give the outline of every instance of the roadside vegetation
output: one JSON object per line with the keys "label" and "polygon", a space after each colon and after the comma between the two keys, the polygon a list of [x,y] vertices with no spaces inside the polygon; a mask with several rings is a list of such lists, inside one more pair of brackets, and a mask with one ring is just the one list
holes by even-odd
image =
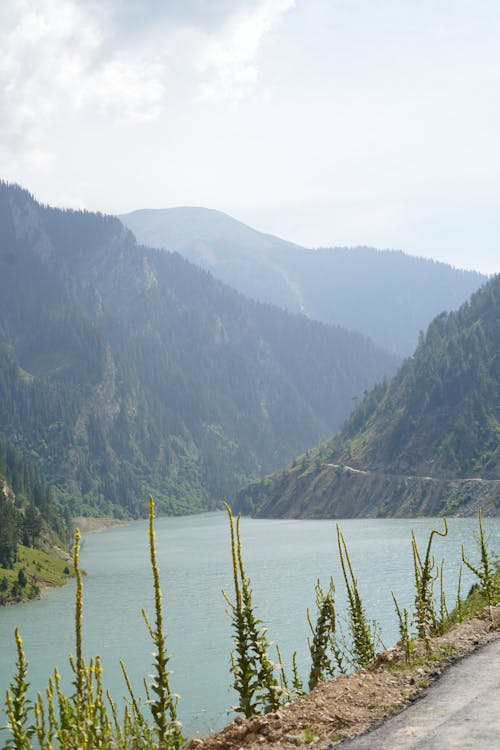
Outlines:
{"label": "roadside vegetation", "polygon": [[[48,680],[48,687],[32,701],[29,695],[28,664],[19,631],[15,633],[16,669],[6,696],[5,750],[51,750],[58,747],[112,750],[178,750],[186,743],[177,715],[177,697],[170,683],[169,660],[164,623],[164,612],[156,554],[154,524],[154,503],[150,497],[149,520],[149,543],[155,605],[152,619],[143,611],[146,626],[154,646],[153,675],[144,682],[144,696],[137,696],[132,689],[125,666],[122,662],[126,696],[124,709],[103,687],[100,657],[84,661],[82,639],[83,579],[79,564],[80,534],[76,531],[73,551],[72,568],[76,576],[75,627],[75,655],[69,658],[74,677],[70,696],[63,691],[57,669]],[[438,639],[453,626],[498,601],[500,594],[500,563],[489,548],[480,513],[476,539],[480,562],[471,563],[464,549],[462,553],[463,562],[476,574],[477,582],[466,597],[462,597],[460,573],[455,602],[450,611],[443,592],[443,564],[437,564],[432,553],[434,536],[447,534],[447,522],[443,519],[444,530],[433,529],[423,555],[411,536],[414,568],[415,596],[412,611],[403,609],[393,597],[401,635],[398,660],[386,665],[391,669],[404,669],[439,662],[452,655],[453,647]],[[236,722],[256,720],[266,716],[279,717],[281,709],[295,698],[308,698],[293,655],[291,672],[287,674],[279,649],[268,640],[265,626],[256,614],[251,585],[244,566],[239,517],[234,518],[230,507],[226,506],[229,523],[234,592],[224,593],[232,629],[231,675],[238,702],[233,711],[240,715]],[[307,613],[311,634],[309,645],[311,663],[307,684],[313,695],[335,676],[348,677],[346,673],[361,669],[361,675],[386,656],[377,655],[377,628],[367,619],[360,588],[351,563],[346,540],[338,527],[337,538],[344,583],[347,589],[349,634],[339,630],[333,579],[325,590],[318,581],[316,585],[316,613]],[[304,727],[299,745],[315,741],[313,729]],[[335,705],[327,710],[335,713]]]}

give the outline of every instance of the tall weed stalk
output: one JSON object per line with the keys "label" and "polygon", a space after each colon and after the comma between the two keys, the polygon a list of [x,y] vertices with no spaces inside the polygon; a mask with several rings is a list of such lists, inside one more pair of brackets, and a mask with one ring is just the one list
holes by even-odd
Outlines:
{"label": "tall weed stalk", "polygon": [[32,707],[31,703],[26,696],[29,685],[27,681],[27,671],[28,665],[22,643],[22,639],[17,628],[15,632],[16,650],[17,654],[15,675],[6,694],[6,703],[8,722],[7,726],[13,738],[5,746],[6,750],[22,750],[31,748],[31,738],[35,731],[33,726],[28,724]]}
{"label": "tall weed stalk", "polygon": [[432,555],[432,543],[435,536],[447,537],[448,531],[447,518],[443,518],[444,528],[442,532],[435,529],[430,532],[424,559],[421,557],[413,530],[411,535],[413,558],[415,590],[415,619],[418,637],[426,643],[426,650],[430,651],[430,638],[440,631],[439,619],[436,613],[434,598],[434,583],[439,574],[435,570],[435,561]]}
{"label": "tall weed stalk", "polygon": [[349,621],[352,637],[352,660],[354,665],[359,668],[363,667],[375,658],[375,636],[370,623],[366,615],[363,603],[360,595],[357,581],[354,574],[346,542],[338,524],[337,525],[337,539],[340,559],[348,596],[349,614]]}
{"label": "tall weed stalk", "polygon": [[324,592],[318,579],[315,589],[317,613],[316,621],[314,626],[308,609],[307,618],[312,634],[312,638],[309,642],[309,649],[311,657],[311,667],[309,676],[308,685],[310,691],[320,682],[333,677],[335,668],[330,653],[332,641],[335,637],[336,629],[336,617],[334,597],[335,589],[333,580],[331,577],[328,589]]}
{"label": "tall weed stalk", "polygon": [[154,524],[154,502],[150,496],[149,515],[149,541],[155,604],[154,627],[143,612],[150,635],[156,648],[154,662],[155,672],[150,689],[154,699],[146,686],[146,695],[153,721],[152,725],[146,718],[134,693],[123,663],[121,664],[130,698],[120,722],[115,702],[103,689],[101,660],[98,656],[87,664],[83,656],[82,629],[83,607],[83,580],[79,562],[80,534],[76,530],[73,552],[73,561],[76,578],[75,613],[75,635],[76,657],[68,657],[74,674],[74,692],[68,696],[62,690],[60,673],[55,669],[44,694],[39,693],[34,704],[27,698],[27,662],[19,632],[15,632],[17,656],[15,675],[6,694],[7,729],[10,735],[4,750],[52,750],[59,747],[69,750],[179,750],[183,742],[176,711],[177,699],[170,690],[165,634],[163,628],[162,601],[155,545]]}
{"label": "tall weed stalk", "polygon": [[[459,571],[455,608],[456,618],[458,622],[462,622],[464,618],[464,603],[462,597],[461,591],[462,585],[462,574],[463,568],[461,564]],[[463,547],[462,549],[462,555],[463,553]]]}
{"label": "tall weed stalk", "polygon": [[480,582],[480,589],[486,601],[490,606],[494,604],[499,594],[498,585],[498,579],[496,575],[496,567],[492,559],[491,553],[488,548],[488,541],[484,533],[481,510],[478,510],[478,518],[479,532],[474,532],[474,536],[480,553],[480,564],[476,567],[468,560],[465,555],[464,547],[462,545],[462,559],[466,566],[476,575]]}
{"label": "tall weed stalk", "polygon": [[151,569],[152,567],[155,608],[155,624],[152,626],[144,609],[142,613],[152,640],[156,648],[154,663],[155,673],[151,689],[156,698],[150,702],[150,707],[156,728],[156,734],[160,748],[168,747],[179,748],[183,740],[177,716],[177,703],[178,697],[172,693],[169,678],[169,673],[167,667],[169,659],[166,649],[166,640],[163,627],[162,596],[159,577],[159,570],[156,557],[154,522],[154,502],[152,496],[149,496],[149,524],[148,529]]}
{"label": "tall weed stalk", "polygon": [[232,620],[234,650],[231,654],[231,670],[234,679],[233,686],[239,697],[239,704],[235,709],[246,717],[275,710],[287,699],[287,689],[279,682],[274,673],[275,666],[269,656],[270,643],[267,639],[266,630],[261,620],[256,617],[252,597],[250,581],[245,572],[242,558],[240,530],[240,516],[234,519],[230,505],[224,503],[229,520],[234,589],[234,602],[223,590],[223,595],[229,608],[228,612]]}
{"label": "tall weed stalk", "polygon": [[406,664],[410,664],[412,662],[414,653],[414,647],[410,630],[410,617],[407,609],[405,608],[401,609],[398,603],[394,592],[391,592],[397,615],[398,621],[401,644],[404,651]]}

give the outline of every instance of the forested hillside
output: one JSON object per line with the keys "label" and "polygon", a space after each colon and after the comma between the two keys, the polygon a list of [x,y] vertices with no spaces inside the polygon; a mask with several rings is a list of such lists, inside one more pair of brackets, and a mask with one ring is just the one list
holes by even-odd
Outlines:
{"label": "forested hillside", "polygon": [[275,468],[337,428],[352,408],[353,398],[396,367],[396,361],[364,337],[249,301],[175,254],[138,246],[132,234],[115,218],[83,212],[63,211],[40,206],[24,189],[3,183],[0,190],[0,428],[12,442],[30,453],[46,480],[52,482],[72,513],[86,511],[140,513],[149,491],[156,495],[164,511],[183,512],[203,509],[251,479]]}
{"label": "forested hillside", "polygon": [[260,514],[325,515],[407,514],[422,512],[472,512],[477,504],[483,504],[485,511],[499,510],[500,501],[500,276],[496,276],[455,312],[442,314],[434,319],[412,357],[406,360],[393,379],[376,386],[364,399],[335,438],[320,445],[287,469],[243,491],[239,500],[250,509]]}
{"label": "forested hillside", "polygon": [[40,594],[40,586],[62,584],[72,572],[72,567],[64,550],[67,546],[72,535],[71,517],[68,508],[58,502],[54,490],[43,482],[34,463],[0,434],[0,604],[35,598]]}
{"label": "forested hillside", "polygon": [[[63,545],[67,542],[71,520],[67,509],[61,508],[55,500],[54,494],[48,486],[43,483],[35,465],[10,443],[4,436],[0,434],[0,568],[10,569],[18,559],[18,544],[34,548],[43,540],[56,539]],[[0,583],[0,596],[3,589]]]}
{"label": "forested hillside", "polygon": [[445,264],[393,251],[382,251],[364,247],[307,249],[273,236],[258,232],[220,212],[207,209],[186,207],[160,210],[138,210],[120,217],[141,242],[179,252],[193,262],[211,271],[215,276],[252,298],[306,314],[312,318],[358,331],[368,336],[380,346],[401,356],[408,356],[414,351],[420,331],[424,331],[437,313],[456,308],[486,281],[486,277],[478,273],[459,270]]}

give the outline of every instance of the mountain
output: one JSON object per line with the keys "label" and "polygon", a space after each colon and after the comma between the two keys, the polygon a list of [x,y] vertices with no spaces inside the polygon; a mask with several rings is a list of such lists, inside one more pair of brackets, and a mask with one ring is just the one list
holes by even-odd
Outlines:
{"label": "mountain", "polygon": [[443,263],[410,256],[398,251],[382,251],[367,247],[307,249],[253,229],[220,212],[202,208],[181,207],[161,210],[138,210],[120,217],[142,243],[177,252],[249,297],[307,315],[311,318],[361,332],[383,348],[404,357],[413,353],[420,332],[426,329],[433,317],[442,311],[456,308],[487,280],[479,273],[459,270]]}
{"label": "mountain", "polygon": [[155,494],[163,511],[175,513],[202,510],[252,479],[272,470],[337,428],[352,408],[353,398],[397,366],[395,358],[378,349],[367,338],[250,301],[177,255],[141,246],[117,218],[78,211],[63,211],[39,205],[29,193],[16,186],[0,183],[0,431],[34,460],[46,481],[53,484],[72,512],[116,512],[122,506],[126,513],[139,514],[149,491]]}
{"label": "mountain", "polygon": [[364,399],[332,441],[324,442],[281,472],[252,485],[240,493],[240,506],[259,515],[319,517],[456,513],[472,513],[479,505],[487,512],[499,513],[500,507],[500,278],[498,274],[456,312],[443,313],[434,319],[412,357],[406,360],[393,378],[376,386]]}

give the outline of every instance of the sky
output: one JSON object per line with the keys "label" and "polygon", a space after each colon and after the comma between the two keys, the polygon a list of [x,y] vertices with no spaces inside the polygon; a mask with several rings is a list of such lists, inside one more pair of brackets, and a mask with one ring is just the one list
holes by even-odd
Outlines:
{"label": "sky", "polygon": [[0,0],[0,178],[24,185],[43,203],[119,214],[137,209],[195,205],[219,209],[252,226],[309,247],[365,245],[396,249],[489,273],[500,272],[500,3],[496,0],[156,0]]}

